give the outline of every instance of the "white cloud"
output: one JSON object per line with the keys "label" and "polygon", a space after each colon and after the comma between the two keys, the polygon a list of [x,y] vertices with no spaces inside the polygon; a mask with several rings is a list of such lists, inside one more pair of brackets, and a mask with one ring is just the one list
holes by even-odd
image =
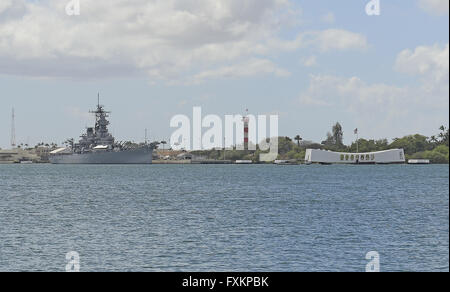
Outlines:
{"label": "white cloud", "polygon": [[311,42],[316,45],[319,49],[323,51],[338,50],[361,49],[367,49],[368,45],[366,37],[360,34],[340,29],[330,29],[323,31],[309,34],[312,36]]}
{"label": "white cloud", "polygon": [[335,17],[334,13],[330,12],[329,12],[323,16],[322,17],[322,21],[326,23],[331,24],[335,22]]}
{"label": "white cloud", "polygon": [[446,105],[441,103],[441,97],[428,96],[426,92],[417,88],[401,87],[380,83],[370,84],[357,77],[348,78],[325,75],[312,75],[309,88],[301,94],[299,99],[302,106],[315,111],[325,120],[332,111],[334,120],[337,115],[352,121],[353,126],[364,129],[367,137],[393,138],[399,135],[405,135],[414,133],[433,134],[441,124],[448,123],[448,96]]}
{"label": "white cloud", "polygon": [[426,11],[433,14],[441,15],[448,14],[449,12],[449,1],[447,0],[419,0],[419,6]]}
{"label": "white cloud", "polygon": [[327,75],[311,75],[310,80],[310,85],[307,91],[301,94],[300,98],[301,104],[312,105],[322,105],[339,107],[344,106],[347,110],[356,112],[363,111],[371,111],[375,108],[382,108],[387,109],[397,105],[401,105],[406,94],[404,89],[382,84],[368,84],[357,77],[345,78]]}
{"label": "white cloud", "polygon": [[448,83],[449,77],[449,44],[442,48],[438,45],[431,46],[419,46],[414,51],[407,49],[401,52],[397,57],[395,68],[401,72],[416,75],[431,75],[432,79],[437,82],[443,82]]}
{"label": "white cloud", "polygon": [[305,58],[301,60],[302,65],[306,67],[312,67],[317,65],[317,57],[315,56],[311,56],[306,58]]}
{"label": "white cloud", "polygon": [[285,23],[289,23],[294,14],[288,0],[140,0],[81,0],[81,16],[67,16],[65,12],[67,1],[55,0],[44,0],[33,2],[22,0],[1,0],[3,12],[0,16],[0,74],[46,77],[96,78],[123,76],[148,76],[152,81],[193,79],[185,76],[219,76],[235,73],[239,76],[249,76],[245,70],[229,70],[253,61],[252,65],[256,66],[255,60],[266,60],[264,64],[258,63],[266,74],[285,75],[285,71],[268,62],[271,54],[280,50],[315,47],[322,51],[366,48],[367,44],[365,36],[342,30],[329,30],[302,33],[296,41],[286,42],[278,39],[278,33]]}
{"label": "white cloud", "polygon": [[194,78],[193,83],[200,83],[207,79],[214,79],[233,78],[254,76],[259,75],[272,74],[278,77],[285,77],[290,75],[289,71],[276,67],[278,66],[269,60],[263,59],[253,59],[244,63],[227,66],[212,70],[205,71],[195,75]]}
{"label": "white cloud", "polygon": [[405,50],[398,54],[394,68],[400,72],[409,74],[415,76],[419,76],[420,81],[416,87],[402,87],[389,85],[381,83],[377,84],[368,84],[357,77],[347,78],[325,75],[312,75],[308,90],[302,93],[300,99],[303,104],[322,104],[339,106],[343,105],[348,109],[356,112],[362,109],[370,110],[370,108],[383,109],[403,108],[407,111],[407,105],[413,104],[422,106],[425,108],[437,108],[448,107],[449,77],[449,46],[448,44],[443,48],[437,45],[429,47],[425,46],[420,46],[413,50]]}
{"label": "white cloud", "polygon": [[397,57],[395,65],[396,70],[407,74],[419,76],[422,82],[422,90],[433,96],[440,96],[443,103],[444,99],[448,102],[449,82],[449,44],[446,44],[443,48],[438,45],[430,46],[420,46],[413,50],[407,49],[401,52]]}
{"label": "white cloud", "polygon": [[12,7],[12,0],[2,0],[0,3],[0,14],[1,14],[8,9],[11,5]]}
{"label": "white cloud", "polygon": [[364,50],[369,47],[367,39],[364,35],[341,29],[328,29],[321,31],[309,31],[300,33],[294,41],[274,40],[270,40],[270,47],[282,50],[295,50],[301,48],[315,48],[323,52],[334,51],[361,50]]}
{"label": "white cloud", "polygon": [[116,74],[125,75],[146,73],[152,78],[168,79],[191,69],[194,64],[198,68],[206,68],[210,66],[256,55],[263,51],[262,41],[274,34],[279,24],[278,16],[282,14],[287,2],[286,0],[249,0],[244,2],[237,0],[199,1],[189,0],[81,0],[81,15],[69,17],[64,13],[67,1],[49,0],[34,3],[23,0],[19,0],[13,4],[20,8],[22,13],[0,18],[0,73],[7,74],[82,77]]}

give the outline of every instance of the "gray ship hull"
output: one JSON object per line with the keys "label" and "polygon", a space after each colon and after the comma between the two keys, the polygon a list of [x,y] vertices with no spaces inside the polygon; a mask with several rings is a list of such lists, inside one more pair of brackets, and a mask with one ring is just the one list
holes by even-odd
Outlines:
{"label": "gray ship hull", "polygon": [[49,159],[52,164],[152,164],[152,149],[138,149],[134,150],[127,150],[115,152],[113,151],[98,152],[78,154],[54,155],[50,156]]}

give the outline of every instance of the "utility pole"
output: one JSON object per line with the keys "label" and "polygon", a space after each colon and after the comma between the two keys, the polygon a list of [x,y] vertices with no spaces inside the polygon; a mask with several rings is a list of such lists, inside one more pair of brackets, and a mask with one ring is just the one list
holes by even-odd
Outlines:
{"label": "utility pole", "polygon": [[225,162],[226,158],[225,160],[226,155],[225,157],[226,153],[225,150],[226,152],[226,144],[225,143],[226,141],[224,137],[224,146],[223,159]]}
{"label": "utility pole", "polygon": [[16,144],[16,140],[15,125],[15,114],[14,107],[12,108],[12,112],[11,129],[11,147],[14,148],[15,148]]}

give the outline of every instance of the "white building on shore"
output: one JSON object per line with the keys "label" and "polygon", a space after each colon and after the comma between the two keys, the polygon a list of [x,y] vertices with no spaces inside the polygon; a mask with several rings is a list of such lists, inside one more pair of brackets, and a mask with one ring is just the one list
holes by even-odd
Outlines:
{"label": "white building on shore", "polygon": [[305,160],[307,164],[317,163],[322,164],[402,164],[406,162],[405,160],[404,149],[396,149],[376,152],[366,153],[342,153],[329,151],[310,149],[306,150]]}

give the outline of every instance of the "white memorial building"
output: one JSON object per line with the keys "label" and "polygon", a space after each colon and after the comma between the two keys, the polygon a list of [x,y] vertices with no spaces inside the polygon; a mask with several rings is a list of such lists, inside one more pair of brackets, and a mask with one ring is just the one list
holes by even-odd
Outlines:
{"label": "white memorial building", "polygon": [[367,153],[342,153],[322,150],[306,149],[305,162],[308,164],[318,163],[321,164],[402,164],[406,162],[405,160],[404,149],[395,149],[383,151]]}

